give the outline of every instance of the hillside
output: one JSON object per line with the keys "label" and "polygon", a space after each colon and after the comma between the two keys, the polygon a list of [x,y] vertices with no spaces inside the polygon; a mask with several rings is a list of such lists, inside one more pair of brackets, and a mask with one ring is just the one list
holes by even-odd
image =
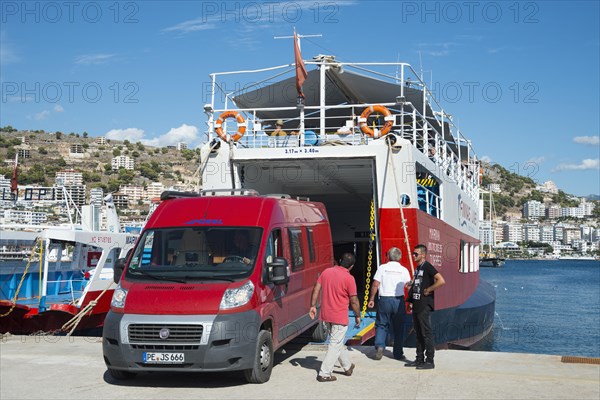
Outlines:
{"label": "hillside", "polygon": [[[486,189],[491,185],[495,185],[500,188],[499,192],[493,192],[493,199],[495,211],[495,217],[502,219],[509,217],[520,218],[522,214],[523,204],[530,200],[536,200],[546,204],[546,206],[553,204],[563,207],[577,207],[580,203],[577,197],[566,193],[560,190],[554,194],[541,191],[535,188],[541,183],[535,181],[529,177],[525,177],[510,171],[497,164],[492,164],[482,163],[483,173],[482,188]],[[485,194],[484,210],[487,219],[489,205],[488,194]]]}
{"label": "hillside", "polygon": [[[72,168],[82,172],[84,181],[88,188],[101,187],[107,192],[116,192],[120,185],[130,185],[145,186],[158,180],[166,186],[176,185],[194,187],[198,180],[196,173],[198,166],[199,149],[179,151],[173,148],[144,146],[141,142],[131,143],[127,141],[109,140],[103,145],[97,144],[97,137],[91,137],[85,132],[81,134],[74,133],[66,134],[60,132],[50,133],[42,131],[16,131],[8,127],[0,128],[0,160],[5,161],[0,167],[0,175],[11,177],[15,154],[18,149],[29,150],[30,158],[19,157],[19,185],[36,184],[50,187],[55,181],[55,173],[60,170]],[[126,170],[112,171],[111,159],[119,155],[128,156],[134,160],[135,170]],[[73,154],[69,152],[72,145],[80,145],[83,150],[82,154]],[[24,136],[27,144],[21,143]]]}

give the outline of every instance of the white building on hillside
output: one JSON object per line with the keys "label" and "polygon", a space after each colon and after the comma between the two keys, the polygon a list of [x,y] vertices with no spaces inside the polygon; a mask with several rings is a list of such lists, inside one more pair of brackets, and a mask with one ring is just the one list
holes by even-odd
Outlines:
{"label": "white building on hillside", "polygon": [[117,170],[121,168],[124,168],[128,170],[133,170],[134,168],[134,160],[131,158],[127,156],[118,156],[113,158],[112,159],[112,168],[113,170]]}
{"label": "white building on hillside", "polygon": [[72,169],[66,169],[68,170],[63,170],[56,172],[55,177],[55,181],[57,186],[75,185],[83,185],[83,177],[82,172]]}
{"label": "white building on hillside", "polygon": [[547,193],[556,194],[558,194],[559,189],[553,181],[547,181],[540,185],[536,186],[536,190]]}

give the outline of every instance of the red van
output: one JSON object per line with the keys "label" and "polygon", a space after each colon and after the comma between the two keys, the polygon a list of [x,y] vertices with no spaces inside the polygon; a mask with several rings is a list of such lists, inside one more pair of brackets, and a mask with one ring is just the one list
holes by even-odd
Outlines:
{"label": "red van", "polygon": [[308,316],[312,288],[322,270],[333,265],[332,238],[327,214],[323,204],[290,198],[284,195],[260,196],[254,191],[227,190],[196,193],[164,192],[163,201],[150,218],[128,260],[125,270],[115,270],[116,288],[103,330],[103,355],[109,372],[117,379],[127,379],[142,371],[223,371],[244,370],[248,382],[261,383],[269,380],[272,368],[274,351],[317,323]]}

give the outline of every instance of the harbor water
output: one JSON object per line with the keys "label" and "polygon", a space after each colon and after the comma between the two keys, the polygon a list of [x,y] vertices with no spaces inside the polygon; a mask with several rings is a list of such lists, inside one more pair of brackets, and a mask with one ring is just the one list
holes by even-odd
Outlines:
{"label": "harbor water", "polygon": [[533,261],[508,260],[502,268],[481,268],[481,278],[494,286],[497,294],[494,333],[485,350],[509,352],[600,357],[600,262],[596,261],[537,260]]}

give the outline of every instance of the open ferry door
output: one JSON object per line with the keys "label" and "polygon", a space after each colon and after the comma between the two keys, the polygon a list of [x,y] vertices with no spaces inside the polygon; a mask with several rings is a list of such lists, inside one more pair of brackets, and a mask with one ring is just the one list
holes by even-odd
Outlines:
{"label": "open ferry door", "polygon": [[362,268],[353,268],[352,273],[356,280],[359,300],[359,305],[361,312],[361,323],[358,327],[354,325],[354,318],[353,311],[349,310],[349,319],[350,323],[346,335],[346,345],[361,345],[375,336],[375,324],[376,310],[368,309],[367,305],[373,283],[373,278],[380,262],[379,258],[380,250],[380,241],[378,240],[379,224],[379,210],[377,198],[377,181],[373,167],[373,190],[371,196],[369,211],[369,219],[368,230],[365,231],[355,232],[356,240],[354,243],[354,253],[357,257],[357,266],[362,266]]}

